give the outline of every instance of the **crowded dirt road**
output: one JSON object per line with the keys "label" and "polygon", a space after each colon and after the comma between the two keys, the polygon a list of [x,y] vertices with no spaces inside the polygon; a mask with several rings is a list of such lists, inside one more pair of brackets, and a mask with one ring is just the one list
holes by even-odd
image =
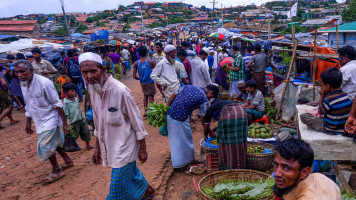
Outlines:
{"label": "crowded dirt road", "polygon": [[[3,120],[3,126],[7,127],[0,131],[0,199],[105,199],[109,191],[111,170],[110,168],[93,165],[91,158],[94,150],[82,150],[77,152],[69,153],[74,162],[75,166],[65,171],[65,177],[49,185],[43,186],[41,181],[51,170],[50,162],[41,164],[36,155],[36,151],[38,134],[28,135],[25,132],[25,119],[24,112],[20,112],[14,109],[14,118],[20,120],[18,124],[10,126],[8,119]],[[169,144],[168,138],[160,136],[157,128],[146,126],[149,135],[146,139],[148,154],[148,159],[146,163],[138,165],[150,184],[155,187],[157,193],[154,199],[182,199],[181,193],[165,193],[168,189],[167,185],[171,185],[169,182],[172,178],[175,185],[176,184],[173,171],[170,160]],[[138,106],[143,114],[143,109],[142,92],[138,81],[132,79],[129,73],[123,82],[129,87]],[[180,185],[191,185],[192,177],[179,173],[190,183],[185,183]],[[162,98],[160,94],[156,94],[156,102],[162,102]],[[84,149],[85,143],[79,139],[77,141],[80,147]],[[202,132],[196,130],[195,126],[201,129],[195,121],[193,128],[193,132]],[[59,164],[65,162],[57,156]],[[91,144],[95,144],[95,137],[92,137]],[[197,142],[199,138],[194,134],[194,138]],[[198,148],[195,149],[198,157]],[[188,187],[191,192],[192,187]],[[182,178],[176,181],[180,182]],[[195,142],[197,148],[198,143]]]}

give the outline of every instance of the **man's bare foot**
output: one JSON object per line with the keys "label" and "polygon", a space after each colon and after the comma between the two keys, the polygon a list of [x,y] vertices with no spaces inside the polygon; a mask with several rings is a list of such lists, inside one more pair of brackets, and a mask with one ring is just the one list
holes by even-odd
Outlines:
{"label": "man's bare foot", "polygon": [[68,162],[70,163],[65,163],[61,165],[60,166],[60,170],[63,171],[70,168],[74,166],[74,163],[72,162]]}
{"label": "man's bare foot", "polygon": [[12,120],[14,121],[10,121],[10,125],[13,125],[20,122],[19,120]]}
{"label": "man's bare foot", "polygon": [[65,175],[64,173],[59,171],[60,172],[56,172],[52,171],[47,177],[43,179],[42,184],[45,185],[56,181],[64,177]]}
{"label": "man's bare foot", "polygon": [[152,199],[154,197],[155,193],[155,189],[149,185],[148,186],[144,195],[145,198],[148,199]]}

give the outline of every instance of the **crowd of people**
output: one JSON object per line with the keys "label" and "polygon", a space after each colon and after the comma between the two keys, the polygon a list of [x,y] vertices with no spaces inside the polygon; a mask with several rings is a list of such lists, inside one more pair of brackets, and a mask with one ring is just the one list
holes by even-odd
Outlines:
{"label": "crowd of people", "polygon": [[[205,44],[182,41],[179,46],[158,42],[148,45],[133,45],[118,52],[116,48],[101,52],[92,51],[79,54],[75,49],[62,52],[57,66],[42,58],[42,51],[37,47],[27,54],[9,55],[10,67],[0,66],[4,73],[0,73],[0,105],[1,110],[0,121],[8,116],[11,125],[20,122],[12,117],[13,98],[19,111],[25,108],[26,124],[26,133],[32,134],[31,123],[34,122],[39,139],[37,145],[37,154],[41,162],[49,160],[54,170],[42,181],[47,184],[64,177],[64,170],[74,166],[74,162],[63,149],[64,136],[70,133],[70,126],[85,141],[87,150],[95,148],[92,159],[94,164],[112,167],[110,191],[107,199],[129,199],[152,198],[155,192],[136,165],[137,158],[143,164],[147,159],[146,143],[145,138],[148,134],[144,127],[143,118],[147,116],[146,112],[141,115],[129,89],[121,82],[125,74],[132,68],[132,78],[138,80],[142,89],[144,108],[154,101],[158,90],[165,104],[170,107],[167,116],[167,127],[172,164],[175,170],[187,172],[203,167],[201,161],[196,160],[191,124],[193,112],[197,112],[206,137],[217,138],[220,170],[246,168],[248,125],[265,116],[266,77],[265,72],[268,66],[276,69],[262,50],[260,45],[248,46],[243,53],[238,45],[233,45],[230,50],[228,46],[220,48],[211,46],[208,39]],[[321,97],[317,104],[322,118],[308,115],[301,119],[309,127],[328,134],[336,135],[356,132],[356,50],[349,45],[338,50],[341,69],[329,68],[321,74]],[[314,154],[310,146],[302,140],[293,139],[277,144],[274,165],[277,196],[289,199],[306,196],[331,195],[337,197],[338,189],[334,183],[321,174],[310,174]],[[94,120],[86,120],[80,108],[82,101],[87,109],[91,108]],[[88,123],[92,126],[93,132],[97,139],[94,147],[90,145],[91,136]],[[228,90],[231,100],[220,99],[222,90]],[[65,162],[59,166],[56,156],[57,151]],[[322,183],[327,183],[329,188],[321,187]],[[216,128],[212,122],[217,121]]]}

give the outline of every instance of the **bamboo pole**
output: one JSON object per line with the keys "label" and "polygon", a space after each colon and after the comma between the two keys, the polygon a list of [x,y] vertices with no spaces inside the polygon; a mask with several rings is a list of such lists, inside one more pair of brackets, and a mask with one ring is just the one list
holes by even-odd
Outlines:
{"label": "bamboo pole", "polygon": [[339,49],[339,36],[338,27],[338,23],[336,26],[336,35],[337,45],[337,49]]}
{"label": "bamboo pole", "polygon": [[286,82],[284,86],[281,98],[277,111],[275,119],[277,120],[278,118],[279,113],[280,113],[283,102],[285,95],[287,87],[289,83],[289,80],[291,72],[292,67],[295,61],[297,45],[298,42],[296,42],[294,46],[293,53],[290,65],[286,79]]}
{"label": "bamboo pole", "polygon": [[317,34],[317,29],[315,30],[314,41],[314,55],[313,60],[314,58],[313,65],[313,101],[315,101],[315,90],[316,74],[316,67],[317,69],[316,62],[316,50],[317,46],[316,42]]}

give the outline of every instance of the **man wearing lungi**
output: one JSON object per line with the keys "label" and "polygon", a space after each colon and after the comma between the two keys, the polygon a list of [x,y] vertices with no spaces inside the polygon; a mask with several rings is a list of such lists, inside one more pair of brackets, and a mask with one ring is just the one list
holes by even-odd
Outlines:
{"label": "man wearing lungi", "polygon": [[143,175],[136,165],[137,157],[143,163],[147,160],[147,156],[145,138],[148,135],[146,131],[138,108],[132,96],[131,92],[125,85],[108,74],[102,64],[102,60],[100,56],[91,52],[87,52],[79,56],[79,61],[82,74],[88,84],[88,89],[93,110],[95,128],[94,135],[97,137],[96,148],[92,158],[94,164],[99,165],[108,166],[112,168],[110,191],[107,199],[137,200],[146,197],[150,197],[154,195],[155,191],[147,182]]}
{"label": "man wearing lungi", "polygon": [[[25,115],[27,118],[26,128],[25,130],[27,134],[31,134],[34,132],[31,128],[31,121],[33,120],[35,125],[37,134],[39,134],[39,137],[37,145],[37,154],[41,162],[45,162],[49,158],[53,169],[51,173],[43,180],[43,184],[47,184],[55,181],[65,176],[64,175],[63,170],[67,169],[73,166],[73,162],[63,149],[64,135],[69,133],[69,127],[67,123],[67,119],[62,108],[63,104],[59,97],[57,92],[51,80],[41,75],[34,74],[34,69],[31,63],[26,60],[19,60],[14,63],[14,72],[21,82],[21,88],[26,105],[26,111]],[[61,156],[65,163],[60,166],[58,165],[56,157],[56,150]]]}
{"label": "man wearing lungi", "polygon": [[167,127],[171,154],[172,164],[174,168],[179,170],[186,171],[190,168],[190,164],[194,164],[195,160],[193,139],[191,126],[189,122],[189,117],[193,111],[199,108],[206,102],[208,102],[205,89],[201,88],[191,85],[187,85],[182,87],[173,93],[170,97],[166,106],[170,106],[167,115]]}

